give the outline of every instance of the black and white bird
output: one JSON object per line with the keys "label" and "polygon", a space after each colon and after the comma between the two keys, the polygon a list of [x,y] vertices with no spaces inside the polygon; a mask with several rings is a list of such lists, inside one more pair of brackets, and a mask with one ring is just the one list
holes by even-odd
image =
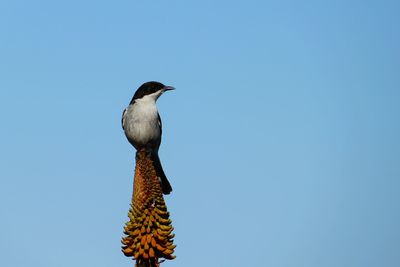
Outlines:
{"label": "black and white bird", "polygon": [[165,92],[170,90],[174,90],[176,88],[170,86],[166,86],[158,82],[153,81],[145,83],[138,88],[127,108],[123,111],[122,118],[122,127],[128,140],[138,151],[144,149],[151,153],[154,163],[157,175],[160,180],[163,193],[168,194],[173,190],[163,170],[158,154],[159,147],[161,143],[162,129],[162,124],[160,116],[157,109],[156,102],[159,97]]}

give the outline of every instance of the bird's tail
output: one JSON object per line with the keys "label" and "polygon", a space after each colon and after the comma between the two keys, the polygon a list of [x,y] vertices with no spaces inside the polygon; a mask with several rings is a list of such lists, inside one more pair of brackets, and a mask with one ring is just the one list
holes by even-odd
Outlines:
{"label": "bird's tail", "polygon": [[152,150],[147,152],[151,153],[151,158],[153,162],[156,173],[160,180],[161,187],[163,194],[165,194],[166,195],[171,193],[172,192],[172,188],[164,172],[158,155],[158,151]]}
{"label": "bird's tail", "polygon": [[157,151],[154,151],[152,154],[155,168],[156,170],[157,176],[160,178],[161,186],[163,194],[169,194],[172,192],[172,188],[163,170]]}

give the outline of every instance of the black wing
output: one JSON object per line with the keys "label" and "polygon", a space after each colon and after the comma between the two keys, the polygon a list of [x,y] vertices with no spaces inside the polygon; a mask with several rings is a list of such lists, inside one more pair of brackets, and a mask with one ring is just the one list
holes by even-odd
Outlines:
{"label": "black wing", "polygon": [[122,115],[121,122],[122,125],[122,129],[125,130],[124,127],[124,116],[126,112],[126,108],[125,108]]}
{"label": "black wing", "polygon": [[157,144],[157,148],[159,148],[161,144],[162,134],[162,123],[161,118],[159,114],[160,113],[157,113],[158,119],[158,123],[160,131],[160,137]]}
{"label": "black wing", "polygon": [[158,117],[158,122],[160,130],[160,137],[162,134],[162,123],[161,118],[159,114],[160,113],[157,113]]}

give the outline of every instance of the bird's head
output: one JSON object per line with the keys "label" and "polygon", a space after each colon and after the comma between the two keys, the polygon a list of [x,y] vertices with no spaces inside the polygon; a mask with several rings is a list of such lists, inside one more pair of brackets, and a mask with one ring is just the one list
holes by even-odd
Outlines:
{"label": "bird's head", "polygon": [[165,92],[170,90],[174,90],[175,88],[171,86],[166,86],[163,84],[159,82],[154,81],[150,81],[143,84],[138,88],[133,97],[130,104],[137,100],[141,100],[146,101],[146,100],[150,101],[154,100],[155,101]]}

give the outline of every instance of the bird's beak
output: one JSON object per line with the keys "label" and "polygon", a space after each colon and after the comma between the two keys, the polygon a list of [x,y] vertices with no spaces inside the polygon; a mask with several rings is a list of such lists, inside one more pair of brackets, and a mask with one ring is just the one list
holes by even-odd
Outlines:
{"label": "bird's beak", "polygon": [[165,86],[163,89],[164,93],[166,91],[175,90],[175,88],[171,86]]}

